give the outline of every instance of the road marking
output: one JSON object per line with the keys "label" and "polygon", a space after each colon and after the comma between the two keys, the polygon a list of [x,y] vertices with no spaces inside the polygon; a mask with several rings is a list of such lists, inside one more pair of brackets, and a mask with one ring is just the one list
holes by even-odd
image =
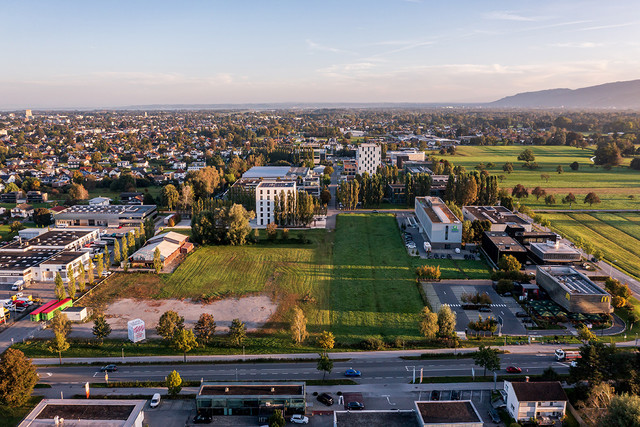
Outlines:
{"label": "road marking", "polygon": [[96,371],[93,376],[94,378],[101,372]]}

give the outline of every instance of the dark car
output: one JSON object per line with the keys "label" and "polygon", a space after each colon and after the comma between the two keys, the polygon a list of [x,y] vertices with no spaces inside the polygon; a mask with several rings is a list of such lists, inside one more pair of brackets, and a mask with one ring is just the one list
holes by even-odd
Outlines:
{"label": "dark car", "polygon": [[328,406],[329,406],[333,405],[334,401],[333,397],[329,394],[327,393],[323,393],[319,395],[318,394],[317,400],[322,403]]}
{"label": "dark car", "polygon": [[461,395],[460,391],[457,391],[455,390],[451,392],[451,400],[460,400]]}
{"label": "dark car", "polygon": [[114,364],[111,364],[104,366],[99,370],[102,372],[114,372],[118,370],[117,366]]}
{"label": "dark car", "polygon": [[528,314],[526,312],[522,312],[520,311],[515,313],[515,316],[519,318],[524,318],[528,317]]}
{"label": "dark car", "polygon": [[212,421],[212,416],[203,413],[199,413],[201,414],[198,414],[194,417],[193,422],[195,424],[210,424]]}
{"label": "dark car", "polygon": [[494,423],[500,423],[501,421],[501,419],[499,415],[496,410],[492,408],[492,409],[489,410],[488,413],[490,417]]}
{"label": "dark car", "polygon": [[491,308],[487,307],[481,307],[477,310],[480,312],[492,312]]}
{"label": "dark car", "polygon": [[521,373],[522,371],[522,369],[516,366],[510,366],[506,368],[506,372],[509,373]]}
{"label": "dark car", "polygon": [[440,392],[436,390],[434,390],[431,392],[430,399],[432,401],[438,401],[440,396]]}
{"label": "dark car", "polygon": [[362,402],[354,401],[352,401],[347,404],[347,409],[350,410],[364,410],[364,404],[360,403]]}

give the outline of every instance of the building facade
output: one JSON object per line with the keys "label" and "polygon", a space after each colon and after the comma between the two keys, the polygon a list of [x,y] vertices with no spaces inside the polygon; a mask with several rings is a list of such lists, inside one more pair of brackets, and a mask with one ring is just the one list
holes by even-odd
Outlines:
{"label": "building facade", "polygon": [[378,144],[370,143],[364,143],[359,145],[356,151],[357,174],[363,175],[366,171],[369,175],[373,175],[377,173],[377,169],[381,164],[381,148]]}
{"label": "building facade", "polygon": [[259,228],[263,228],[276,220],[274,216],[276,196],[280,199],[284,196],[285,203],[292,196],[295,202],[296,192],[296,181],[265,180],[258,184],[255,191],[256,203],[256,223]]}
{"label": "building facade", "polygon": [[592,281],[588,277],[569,266],[538,266],[536,274],[536,282],[540,288],[544,289],[549,295],[553,301],[569,312],[574,313],[585,313],[589,314],[610,313],[613,311],[611,305],[611,296]]}
{"label": "building facade", "polygon": [[55,217],[55,222],[57,227],[78,226],[103,227],[138,227],[148,219],[154,219],[157,214],[157,209],[155,205],[74,205],[59,213]]}
{"label": "building facade", "polygon": [[528,382],[528,376],[526,382],[516,382],[504,381],[504,389],[507,395],[506,402],[506,408],[510,416],[518,422],[527,421],[535,419],[542,424],[552,424],[557,421],[561,421],[565,414],[568,399],[560,383],[556,381],[554,382]]}
{"label": "building facade", "polygon": [[437,249],[453,249],[461,247],[462,233],[462,222],[453,213],[439,197],[415,197],[415,213],[421,227],[426,234],[432,248]]}

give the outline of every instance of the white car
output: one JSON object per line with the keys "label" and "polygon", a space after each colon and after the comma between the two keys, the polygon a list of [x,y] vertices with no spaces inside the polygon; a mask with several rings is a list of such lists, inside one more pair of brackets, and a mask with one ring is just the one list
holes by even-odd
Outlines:
{"label": "white car", "polygon": [[152,397],[150,404],[151,409],[152,408],[155,408],[160,405],[161,397],[159,393],[155,393]]}
{"label": "white car", "polygon": [[291,417],[290,422],[294,424],[308,424],[309,422],[309,418],[303,415],[297,414]]}

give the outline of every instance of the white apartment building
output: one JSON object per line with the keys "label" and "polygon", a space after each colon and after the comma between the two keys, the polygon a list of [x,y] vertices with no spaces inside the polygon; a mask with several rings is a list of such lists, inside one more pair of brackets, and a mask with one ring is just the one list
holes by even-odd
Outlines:
{"label": "white apartment building", "polygon": [[296,181],[291,181],[264,180],[258,184],[255,191],[256,199],[256,223],[259,228],[264,228],[270,223],[275,222],[274,216],[275,200],[276,195],[280,196],[283,191],[286,197],[296,197]]}
{"label": "white apartment building", "polygon": [[566,412],[566,407],[568,399],[561,385],[558,381],[552,382],[528,382],[528,376],[526,382],[514,382],[504,381],[504,389],[507,394],[506,404],[508,413],[518,422],[527,421],[534,418],[542,424],[551,424],[556,421],[562,420]]}
{"label": "white apartment building", "polygon": [[377,174],[377,169],[381,164],[381,148],[378,144],[372,143],[364,143],[359,145],[356,152],[357,173],[361,175],[367,172],[371,175]]}

